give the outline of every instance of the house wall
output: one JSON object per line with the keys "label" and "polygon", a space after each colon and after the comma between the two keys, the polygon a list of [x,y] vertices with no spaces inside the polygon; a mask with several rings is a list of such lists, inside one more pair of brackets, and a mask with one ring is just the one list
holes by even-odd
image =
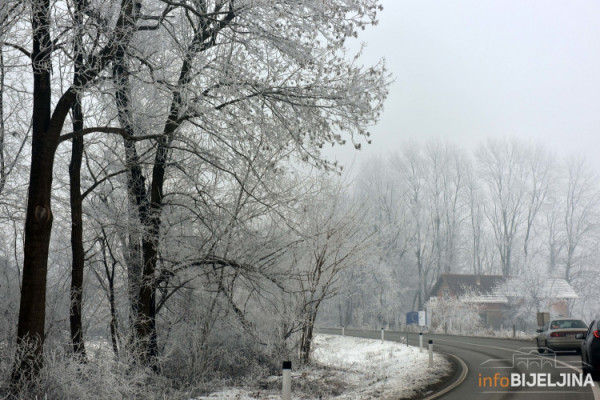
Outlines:
{"label": "house wall", "polygon": [[570,317],[567,302],[563,300],[559,300],[551,304],[550,311],[551,314],[553,318],[566,318]]}
{"label": "house wall", "polygon": [[486,303],[484,304],[480,304],[478,308],[480,316],[486,316],[483,318],[482,325],[485,327],[489,327],[498,328],[505,323],[504,314],[506,309],[506,305],[499,303]]}
{"label": "house wall", "polygon": [[449,288],[446,282],[443,282],[438,289],[437,292],[432,294],[432,298],[434,296],[439,298],[443,298],[446,291],[448,291],[448,295],[450,296],[454,296],[454,294],[452,293],[450,293]]}

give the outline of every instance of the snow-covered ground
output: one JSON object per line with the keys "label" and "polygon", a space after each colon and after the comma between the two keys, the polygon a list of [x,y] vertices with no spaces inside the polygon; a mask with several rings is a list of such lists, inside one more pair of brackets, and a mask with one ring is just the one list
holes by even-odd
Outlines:
{"label": "snow-covered ground", "polygon": [[[428,354],[426,349],[421,353],[418,348],[395,342],[339,336],[318,334],[314,340],[314,359],[318,364],[292,373],[292,397],[306,399],[331,399],[344,400],[374,398],[381,399],[393,399],[410,398],[416,395],[426,386],[436,382],[449,372],[450,364],[444,356],[434,353],[434,368],[428,368]],[[239,400],[260,399],[271,400],[280,399],[281,377],[270,377],[267,381],[271,383],[269,390],[245,389],[229,389],[200,398],[196,400],[232,399]]]}

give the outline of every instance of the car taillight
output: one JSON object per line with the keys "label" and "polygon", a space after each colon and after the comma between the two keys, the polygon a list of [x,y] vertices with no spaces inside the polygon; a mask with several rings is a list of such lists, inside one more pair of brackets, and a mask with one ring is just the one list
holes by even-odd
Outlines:
{"label": "car taillight", "polygon": [[596,330],[593,332],[595,338],[600,338],[600,331]]}
{"label": "car taillight", "polygon": [[549,335],[552,337],[558,337],[560,336],[559,333],[555,332],[553,332]]}

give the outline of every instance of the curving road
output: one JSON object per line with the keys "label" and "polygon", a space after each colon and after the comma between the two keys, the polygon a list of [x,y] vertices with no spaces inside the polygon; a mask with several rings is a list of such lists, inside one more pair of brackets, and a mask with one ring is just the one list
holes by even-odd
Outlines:
{"label": "curving road", "polygon": [[[581,358],[573,352],[557,354],[538,355],[533,342],[507,339],[425,334],[423,335],[425,348],[429,339],[433,340],[434,350],[453,355],[461,359],[467,367],[466,377],[460,384],[441,396],[431,396],[430,398],[449,400],[484,399],[488,400],[509,399],[546,400],[551,399],[600,400],[600,390],[596,381],[594,386],[583,386],[571,381],[580,377]],[[345,329],[345,335],[380,339],[381,331],[366,331]],[[385,340],[400,341],[407,336],[406,332],[385,332]],[[419,344],[418,334],[408,333],[408,343],[415,346]],[[320,328],[319,333],[341,334],[341,329],[330,329]],[[518,374],[521,379],[525,378],[525,385],[519,385],[516,379],[511,383],[511,374]],[[539,385],[532,381],[534,375],[537,380],[540,376],[546,381]],[[445,386],[451,385],[460,375],[460,370],[455,375]],[[565,383],[564,387],[559,387],[560,383]],[[554,387],[548,386],[555,383]]]}

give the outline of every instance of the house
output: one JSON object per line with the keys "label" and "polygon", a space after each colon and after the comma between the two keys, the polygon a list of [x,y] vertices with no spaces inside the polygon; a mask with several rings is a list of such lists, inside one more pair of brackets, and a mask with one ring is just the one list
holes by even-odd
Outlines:
{"label": "house", "polygon": [[506,283],[499,291],[509,299],[516,303],[525,298],[534,299],[539,305],[540,311],[548,311],[552,318],[566,318],[570,317],[568,302],[579,297],[570,284],[564,278],[544,278],[535,276],[528,279],[518,278],[513,278]]}
{"label": "house", "polygon": [[536,311],[549,311],[553,318],[569,317],[568,301],[577,298],[577,294],[566,280],[559,278],[549,278],[537,276],[525,277],[507,277],[499,275],[451,274],[441,274],[432,288],[427,307],[430,312],[448,312],[443,303],[450,303],[452,299],[457,300],[466,305],[471,305],[479,315],[480,321],[483,326],[498,327],[505,323],[507,313],[515,312],[515,308],[527,302],[534,302],[539,309],[532,311],[532,317]]}
{"label": "house", "polygon": [[508,299],[504,296],[496,294],[497,288],[501,287],[506,281],[506,277],[499,275],[450,274],[441,274],[431,290],[428,304],[428,308],[435,314],[435,310],[443,310],[442,304],[449,299],[459,299],[465,303],[474,305],[478,312],[480,320],[484,326],[497,326],[501,325],[504,319],[504,314],[508,309]]}

